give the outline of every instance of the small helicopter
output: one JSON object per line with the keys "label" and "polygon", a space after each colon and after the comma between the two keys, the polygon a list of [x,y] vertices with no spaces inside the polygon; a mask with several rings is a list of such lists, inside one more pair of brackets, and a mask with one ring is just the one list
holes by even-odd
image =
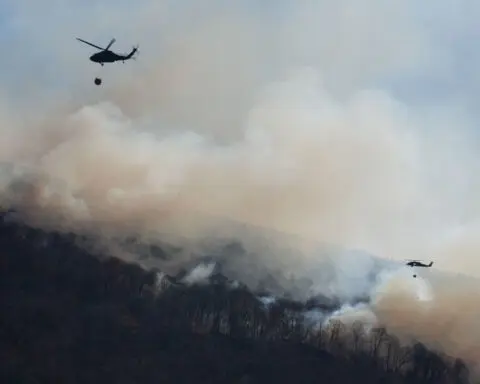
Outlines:
{"label": "small helicopter", "polygon": [[[409,261],[405,264],[408,266],[413,267],[419,267],[428,268],[432,267],[433,263],[433,261],[428,264],[425,264],[417,260],[406,260]],[[416,274],[412,276],[415,278],[418,276]]]}
{"label": "small helicopter", "polygon": [[[132,49],[130,53],[124,55],[115,53],[108,49],[116,42],[116,38],[112,38],[108,45],[104,48],[91,43],[78,37],[75,39],[100,50],[100,52],[95,53],[89,57],[89,60],[93,62],[98,63],[102,66],[104,66],[104,63],[111,63],[119,61],[123,63],[127,60],[131,59],[135,59],[134,55],[138,50],[138,45]],[[95,78],[95,84],[100,86],[101,82],[101,78]]]}

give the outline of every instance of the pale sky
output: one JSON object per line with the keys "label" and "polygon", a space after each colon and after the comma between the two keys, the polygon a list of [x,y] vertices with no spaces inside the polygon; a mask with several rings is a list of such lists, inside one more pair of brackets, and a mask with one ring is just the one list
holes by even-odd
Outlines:
{"label": "pale sky", "polygon": [[[87,73],[96,67],[87,61],[91,48],[75,41],[75,37],[80,35],[101,45],[107,43],[112,36],[118,38],[114,48],[122,51],[128,51],[132,45],[139,43],[144,60],[160,55],[163,42],[170,38],[173,25],[187,29],[222,7],[241,10],[246,29],[250,19],[254,25],[263,24],[272,35],[285,34],[292,38],[292,45],[284,47],[293,61],[318,64],[320,55],[335,55],[335,44],[349,46],[350,54],[337,48],[341,61],[333,63],[323,59],[325,72],[333,77],[344,75],[351,70],[356,59],[360,68],[353,69],[360,75],[352,80],[390,89],[402,97],[422,102],[447,97],[457,97],[476,111],[475,96],[480,86],[478,72],[480,66],[478,17],[480,6],[478,2],[465,0],[409,1],[398,3],[383,0],[316,2],[286,0],[271,2],[249,0],[235,3],[218,1],[197,2],[138,0],[134,2],[106,0],[102,1],[48,0],[40,2],[31,0],[4,0],[0,17],[0,41],[4,47],[0,77],[0,86],[9,89],[23,80],[36,82],[43,87],[55,87],[75,84],[75,76],[82,76],[76,68]],[[388,62],[388,57],[411,64],[410,68],[385,63],[387,70],[374,62]],[[369,44],[376,45],[378,37],[385,37],[375,55]],[[218,52],[218,61],[222,62],[222,52]],[[395,47],[403,36],[401,47]],[[259,41],[266,37],[258,34]],[[408,55],[417,55],[414,60]],[[368,29],[378,27],[375,31]]]}
{"label": "pale sky", "polygon": [[[333,218],[344,216],[344,222],[354,227],[348,241],[372,237],[389,245],[373,249],[381,254],[406,253],[397,248],[423,230],[434,240],[439,232],[439,222],[450,228],[460,222],[476,228],[480,208],[478,201],[480,160],[478,99],[480,62],[477,21],[480,2],[464,0],[395,1],[387,0],[285,0],[274,2],[259,1],[181,0],[94,1],[76,0],[5,0],[0,29],[4,54],[0,76],[0,89],[3,100],[18,109],[22,117],[35,114],[21,105],[35,106],[37,111],[67,107],[77,110],[106,101],[114,103],[139,131],[150,127],[159,136],[176,133],[180,144],[193,131],[205,140],[213,137],[249,145],[258,139],[256,150],[269,143],[259,138],[262,130],[267,130],[270,140],[279,144],[278,151],[294,154],[306,173],[304,183],[313,183],[293,192],[312,190],[309,203],[315,206],[329,181],[323,181],[319,169],[322,152],[331,148],[335,156],[326,163],[325,175],[341,175],[335,167],[344,171],[353,186],[371,184],[372,191],[352,195],[354,210],[348,212],[342,199],[338,199],[338,212],[325,203]],[[77,36],[103,46],[116,37],[113,50],[126,53],[136,44],[141,45],[137,61],[98,66],[87,59],[96,50],[77,41]],[[304,198],[295,196],[286,210],[281,199],[271,209],[273,223],[290,216],[302,201],[309,216],[319,219]],[[178,155],[178,175],[188,168],[183,162],[194,152],[182,149]],[[237,214],[244,213],[234,198],[222,196],[223,204]],[[254,188],[244,192],[234,191],[242,202],[261,195]],[[219,165],[222,183],[231,173],[229,159]],[[386,148],[398,148],[399,156],[387,172],[390,156]],[[120,154],[135,148],[129,144],[121,152],[114,135],[108,145]],[[344,132],[334,124],[344,126],[346,132],[340,147],[328,141]],[[367,223],[364,211],[381,210],[380,218]],[[206,159],[205,168],[210,171],[210,152],[203,154],[201,144],[198,150]],[[164,141],[143,143],[143,136],[138,138],[142,145],[162,147]],[[378,234],[377,227],[389,231],[392,241]],[[102,87],[92,85],[95,76],[103,77]],[[383,194],[385,207],[379,207],[377,189]],[[187,172],[195,186],[198,170]],[[313,220],[308,233],[318,233],[318,225]],[[399,205],[386,201],[398,195]],[[398,223],[409,222],[403,226],[389,219],[398,214]],[[400,165],[408,158],[408,172]],[[407,214],[402,205],[404,201],[411,207]],[[351,154],[358,144],[358,159]],[[380,158],[370,163],[373,152]],[[244,158],[251,160],[253,156],[247,151]],[[219,156],[223,159],[223,148],[218,147]],[[104,135],[102,124],[95,127]],[[399,193],[401,182],[407,188]],[[345,155],[352,163],[344,164]],[[332,188],[331,198],[338,196]],[[190,165],[197,168],[198,159]],[[325,220],[325,228],[333,227]],[[320,147],[309,146],[315,141]]]}

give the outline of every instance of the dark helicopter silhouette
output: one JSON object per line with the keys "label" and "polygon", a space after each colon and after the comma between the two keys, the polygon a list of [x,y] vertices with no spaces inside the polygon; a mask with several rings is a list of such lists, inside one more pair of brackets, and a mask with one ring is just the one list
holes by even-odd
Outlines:
{"label": "dark helicopter silhouette", "polygon": [[423,267],[428,268],[432,266],[433,264],[433,262],[431,262],[428,264],[421,263],[420,261],[416,260],[409,260],[409,262],[405,264],[411,267]]}
{"label": "dark helicopter silhouette", "polygon": [[[428,263],[430,264],[425,264],[417,260],[407,260],[409,261],[405,264],[408,266],[413,267],[419,267],[428,268],[432,267],[433,263],[433,262]],[[412,276],[415,278],[418,276],[416,274]]]}
{"label": "dark helicopter silhouette", "polygon": [[106,63],[112,63],[118,61],[122,61],[123,63],[127,60],[134,58],[134,54],[138,51],[138,46],[134,47],[130,53],[124,55],[115,53],[108,49],[115,43],[116,39],[114,37],[110,42],[106,48],[102,48],[96,45],[82,39],[76,38],[78,40],[82,42],[100,50],[100,52],[95,53],[88,58],[93,62],[98,63],[102,66]]}

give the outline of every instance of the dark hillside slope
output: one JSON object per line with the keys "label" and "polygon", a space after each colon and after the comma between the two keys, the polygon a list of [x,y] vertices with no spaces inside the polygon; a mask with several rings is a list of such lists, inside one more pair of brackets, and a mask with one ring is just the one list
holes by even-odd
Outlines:
{"label": "dark hillside slope", "polygon": [[299,320],[298,314],[305,310],[306,304],[279,300],[268,313],[257,296],[242,286],[233,287],[218,275],[212,284],[189,286],[177,283],[174,276],[164,279],[163,292],[159,291],[157,273],[111,258],[100,259],[75,246],[74,237],[46,233],[17,224],[0,222],[0,383],[7,383],[195,383],[467,383],[467,373],[461,361],[444,358],[429,351],[419,344],[411,348],[401,348],[395,338],[378,329],[376,335],[394,351],[388,359],[369,349],[351,351],[341,338],[306,329]]}

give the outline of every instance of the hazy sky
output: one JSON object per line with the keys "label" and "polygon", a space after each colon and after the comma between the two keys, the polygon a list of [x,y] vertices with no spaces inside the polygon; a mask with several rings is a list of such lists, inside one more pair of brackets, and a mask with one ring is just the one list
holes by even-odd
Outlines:
{"label": "hazy sky", "polygon": [[[75,84],[76,77],[83,76],[76,69],[81,68],[84,74],[96,67],[86,61],[91,49],[73,40],[79,35],[103,45],[114,35],[118,40],[114,48],[123,51],[129,50],[133,44],[140,43],[143,60],[160,55],[163,42],[172,36],[161,34],[180,18],[184,21],[178,27],[187,29],[208,16],[212,9],[237,8],[245,17],[270,26],[272,33],[285,33],[281,26],[293,27],[292,20],[302,18],[301,27],[285,32],[298,43],[297,60],[308,60],[336,49],[334,44],[347,45],[353,50],[343,63],[324,62],[324,70],[335,76],[351,68],[353,61],[364,67],[356,70],[366,76],[353,79],[390,88],[403,97],[422,101],[455,96],[476,110],[475,96],[479,83],[477,74],[480,62],[478,44],[479,30],[476,16],[480,8],[479,2],[465,0],[405,1],[392,6],[392,2],[379,0],[327,2],[287,1],[266,2],[253,0],[236,2],[237,6],[224,6],[228,2],[210,1],[195,4],[190,1],[162,1],[138,0],[134,2],[106,0],[102,1],[48,0],[41,2],[30,0],[3,0],[0,18],[0,41],[4,47],[0,83],[9,89],[25,80],[33,81],[44,88]],[[388,56],[412,64],[410,68],[390,64]],[[372,48],[381,48],[374,57],[365,43],[366,38],[371,39]],[[388,63],[390,70],[386,71],[373,61]],[[363,33],[357,29],[361,26],[367,28]],[[222,62],[222,53],[218,52],[218,60]],[[407,58],[415,51],[415,59]]]}
{"label": "hazy sky", "polygon": [[[162,38],[159,34],[183,9],[191,8],[190,15],[198,15],[192,19],[200,19],[214,7],[218,8],[227,2],[209,1],[193,7],[190,1],[161,1],[139,0],[134,3],[123,1],[61,1],[47,0],[41,3],[30,0],[4,0],[0,20],[3,43],[17,45],[10,61],[20,66],[19,71],[33,64],[44,62],[57,67],[55,72],[66,73],[58,58],[64,55],[60,51],[71,44],[68,52],[75,56],[72,60],[80,59],[88,53],[88,48],[80,46],[72,39],[79,34],[102,43],[114,35],[118,38],[117,48],[125,49],[137,41],[143,43],[145,54],[150,50],[158,52],[158,44],[151,43]],[[317,44],[322,45],[321,40],[343,41],[362,37],[355,29],[355,21],[373,15],[377,24],[383,24],[391,30],[402,28],[420,30],[417,38],[430,40],[429,48],[433,51],[428,71],[423,68],[422,74],[436,79],[427,79],[427,83],[437,82],[437,87],[441,85],[459,88],[466,76],[471,76],[478,63],[478,55],[475,49],[479,34],[475,16],[479,7],[474,1],[455,1],[444,0],[419,3],[414,1],[402,2],[402,6],[389,6],[387,1],[370,1],[358,2],[356,6],[353,1],[339,1],[337,6],[330,2],[282,1],[267,3],[252,0],[237,2],[237,7],[250,14],[252,18],[260,18],[266,21],[273,20],[279,24],[304,5],[305,9],[317,7],[323,14],[313,13],[310,20],[308,14],[304,14],[306,26],[301,32],[315,34],[322,30],[322,24],[331,17],[334,21],[339,9],[347,13],[349,7],[366,13],[353,18],[352,24],[348,26],[348,15],[342,18],[343,22],[335,27],[332,35],[318,37]],[[415,39],[405,41],[405,45],[416,45],[420,42]],[[464,70],[463,76],[459,76],[457,69]],[[395,12],[399,7],[404,13]],[[349,33],[353,34],[349,37],[341,36]],[[310,49],[315,52],[315,44]],[[446,76],[439,77],[439,72]],[[417,89],[422,87],[417,82]],[[151,34],[156,34],[155,40]]]}
{"label": "hazy sky", "polygon": [[[237,198],[222,196],[217,200],[239,215],[249,212],[241,204],[272,204],[268,212],[257,212],[257,217],[277,224],[288,217],[290,229],[302,222],[312,235],[326,230],[314,221],[329,217],[348,235],[345,241],[355,242],[360,238],[389,243],[389,249],[380,247],[374,251],[402,255],[410,249],[401,247],[423,230],[436,239],[438,226],[477,225],[480,158],[478,154],[478,97],[480,60],[476,25],[480,2],[469,1],[432,0],[428,2],[373,0],[310,1],[304,0],[268,2],[256,1],[184,0],[90,1],[62,1],[4,0],[1,24],[4,53],[0,82],[4,110],[9,105],[9,116],[35,116],[21,109],[24,104],[50,114],[46,107],[79,111],[81,107],[107,101],[114,103],[138,131],[156,131],[158,142],[139,136],[136,148],[130,139],[120,145],[114,133],[106,148],[113,148],[129,167],[128,149],[136,150],[145,144],[156,157],[155,144],[163,148],[166,133],[175,132],[180,147],[172,146],[178,161],[169,172],[182,174],[191,165],[185,177],[197,186],[198,160],[194,160],[192,144],[204,160],[206,173],[218,166],[208,183],[229,183],[227,176],[241,171],[248,189],[231,191]],[[204,152],[201,141],[213,138],[233,141],[229,156],[244,156],[251,162],[262,161],[270,143],[260,137],[265,134],[277,151],[276,160],[293,156],[306,178],[291,183],[290,200],[284,196],[273,204],[269,190],[265,201],[259,198],[267,184],[278,182],[274,172],[287,172],[280,163],[264,164],[267,179],[257,186],[257,165],[233,171],[221,147]],[[104,46],[113,36],[118,40],[112,49],[126,53],[137,43],[141,47],[137,61],[111,64],[102,68],[87,59],[96,50],[75,40],[77,36]],[[345,188],[345,183],[363,190],[351,191],[350,209],[343,196],[333,205],[328,199],[338,196],[337,188]],[[210,204],[210,196],[220,190],[208,185],[204,201],[193,192],[195,204]],[[111,135],[105,126],[95,121],[91,133]],[[53,134],[28,127],[47,141],[66,132]],[[78,164],[66,153],[67,158],[47,163],[56,167],[56,162]],[[101,88],[93,85],[95,75],[104,78]],[[202,139],[188,143],[192,130]],[[294,217],[302,202],[303,208],[301,220]],[[378,231],[389,229],[392,240]],[[160,172],[160,165],[151,163],[147,166]],[[335,227],[326,219],[323,225],[330,230]],[[105,163],[117,168],[118,159]],[[42,162],[53,148],[47,147]],[[329,157],[322,151],[333,149]],[[108,190],[118,186],[116,179]],[[238,155],[238,145],[245,151]],[[379,210],[375,220],[372,210]],[[56,168],[47,172],[61,172]]]}

